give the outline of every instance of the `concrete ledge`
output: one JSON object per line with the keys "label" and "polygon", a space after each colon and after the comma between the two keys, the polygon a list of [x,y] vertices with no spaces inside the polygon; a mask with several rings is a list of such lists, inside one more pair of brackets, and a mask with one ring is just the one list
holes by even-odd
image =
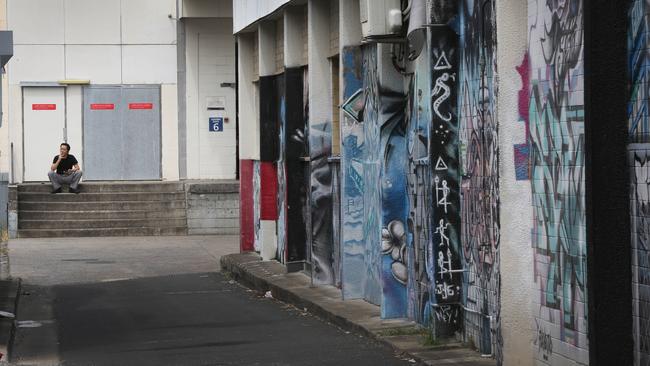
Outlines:
{"label": "concrete ledge", "polygon": [[[7,312],[16,315],[19,296],[21,289],[21,283],[20,279],[0,280],[0,311]],[[16,329],[15,318],[0,316],[0,362],[7,362],[9,361]]]}
{"label": "concrete ledge", "polygon": [[301,273],[287,273],[286,268],[276,261],[264,261],[255,253],[231,254],[220,258],[222,271],[230,274],[233,279],[254,290],[263,293],[270,291],[274,298],[309,312],[345,330],[357,333],[379,341],[406,357],[425,365],[437,365],[441,364],[458,365],[494,366],[496,362],[490,358],[484,358],[474,351],[463,347],[459,342],[442,342],[429,345],[425,344],[424,330],[414,322],[403,319],[381,320],[379,307],[361,300],[342,300],[340,290],[331,286],[312,287],[310,278]]}
{"label": "concrete ledge", "polygon": [[221,182],[215,181],[210,182],[206,182],[186,183],[186,189],[189,193],[194,194],[203,194],[226,193],[239,193],[239,181],[225,181]]}

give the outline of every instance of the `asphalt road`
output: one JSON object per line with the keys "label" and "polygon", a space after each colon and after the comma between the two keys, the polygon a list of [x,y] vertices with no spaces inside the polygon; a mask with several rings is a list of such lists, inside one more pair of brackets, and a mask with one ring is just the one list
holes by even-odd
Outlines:
{"label": "asphalt road", "polygon": [[[202,239],[161,239],[159,243],[151,239],[77,239],[62,241],[21,240],[10,243],[10,258],[13,275],[23,274],[24,290],[18,309],[18,328],[12,361],[17,364],[28,365],[404,365],[409,363],[396,357],[390,350],[369,339],[345,332],[297,309],[249,291],[216,272],[216,259],[224,252],[236,250],[235,239],[206,237]],[[123,277],[126,267],[131,268],[130,277]]]}

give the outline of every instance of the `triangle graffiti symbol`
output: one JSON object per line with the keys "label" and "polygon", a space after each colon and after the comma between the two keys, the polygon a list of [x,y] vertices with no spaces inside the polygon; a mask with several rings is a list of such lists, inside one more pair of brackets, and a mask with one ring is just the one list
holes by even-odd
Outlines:
{"label": "triangle graffiti symbol", "polygon": [[446,53],[443,51],[441,56],[438,59],[434,67],[434,70],[440,70],[451,69],[452,67],[446,56]]}
{"label": "triangle graffiti symbol", "polygon": [[441,157],[439,157],[436,164],[435,169],[437,171],[441,171],[448,170],[448,167]]}

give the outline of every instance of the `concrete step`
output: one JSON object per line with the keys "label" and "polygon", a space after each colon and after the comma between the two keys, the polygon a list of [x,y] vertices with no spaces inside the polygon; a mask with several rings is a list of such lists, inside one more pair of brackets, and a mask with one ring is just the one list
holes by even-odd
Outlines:
{"label": "concrete step", "polygon": [[18,214],[24,211],[105,211],[128,210],[141,210],[154,211],[161,210],[184,209],[186,204],[185,200],[169,200],[167,201],[97,201],[75,202],[68,202],[64,201],[56,202],[49,201],[44,202],[40,201],[19,201],[18,206]]}
{"label": "concrete step", "polygon": [[22,238],[62,237],[95,237],[118,236],[156,236],[187,235],[187,227],[174,227],[156,228],[138,227],[136,228],[106,228],[84,229],[40,229],[18,230],[17,237]]}
{"label": "concrete step", "polygon": [[186,209],[166,209],[164,210],[114,210],[70,211],[19,211],[19,220],[50,220],[54,219],[59,220],[100,220],[123,219],[142,219],[165,218],[186,218]]}
{"label": "concrete step", "polygon": [[22,192],[18,194],[18,200],[20,203],[27,202],[85,202],[112,201],[164,201],[181,200],[185,198],[185,192],[176,192],[162,193],[158,192],[116,193],[85,193],[77,194],[63,193],[59,194]]}
{"label": "concrete step", "polygon": [[89,229],[112,228],[145,228],[168,227],[181,227],[186,225],[186,219],[182,218],[174,218],[170,219],[164,218],[156,219],[124,219],[102,220],[20,220],[18,226],[18,230],[27,229]]}
{"label": "concrete step", "polygon": [[[181,182],[82,182],[80,186],[82,191],[86,193],[129,192],[179,192],[184,191],[184,184]],[[47,183],[26,183],[17,185],[18,192],[47,193],[51,191],[51,184]]]}

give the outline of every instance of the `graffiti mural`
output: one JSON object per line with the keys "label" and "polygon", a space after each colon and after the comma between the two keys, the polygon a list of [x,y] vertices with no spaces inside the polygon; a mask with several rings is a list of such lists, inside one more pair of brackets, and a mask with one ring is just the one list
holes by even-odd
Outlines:
{"label": "graffiti mural", "polygon": [[332,125],[330,121],[309,121],[309,143],[311,175],[311,220],[312,234],[311,239],[312,261],[312,273],[315,284],[334,284],[337,280],[335,271],[333,267],[335,254],[333,244],[333,218],[332,187],[332,171],[328,159],[331,154],[332,132]]}
{"label": "graffiti mural", "polygon": [[379,115],[381,153],[381,198],[382,218],[381,241],[381,267],[382,295],[381,312],[383,318],[398,318],[407,316],[407,296],[406,292],[408,276],[407,245],[407,238],[406,221],[408,214],[407,179],[406,122],[406,94],[399,89],[403,84],[401,75],[393,68],[385,67],[382,72],[383,83],[379,85],[380,102]]}
{"label": "graffiti mural", "polygon": [[[380,269],[382,261],[381,246],[381,226],[382,222],[381,211],[382,206],[380,186],[380,176],[382,161],[380,139],[380,81],[378,65],[378,54],[379,50],[377,45],[370,45],[363,48],[363,61],[364,77],[363,84],[365,96],[363,113],[364,141],[365,158],[363,164],[363,177],[365,189],[363,193],[364,207],[364,231],[367,249],[366,269],[368,276],[366,283],[369,291],[365,292],[368,301],[377,304],[381,303]],[[373,190],[368,187],[375,187]]]}
{"label": "graffiti mural", "polygon": [[415,62],[415,71],[412,77],[407,109],[409,120],[407,136],[408,170],[407,178],[408,186],[409,211],[407,222],[407,258],[408,268],[407,297],[409,306],[408,317],[419,323],[428,325],[431,319],[432,299],[433,292],[431,282],[434,278],[427,275],[433,272],[431,267],[427,271],[427,253],[431,251],[430,221],[433,207],[433,203],[431,199],[432,185],[429,152],[429,134],[431,117],[430,112],[430,93],[429,60],[428,49],[425,49]]}
{"label": "graffiti mural", "polygon": [[499,206],[499,165],[498,136],[496,116],[496,85],[494,78],[496,71],[496,34],[494,14],[495,1],[466,1],[461,1],[461,36],[459,116],[460,120],[459,134],[462,166],[461,191],[461,212],[464,277],[463,301],[465,308],[464,328],[466,338],[485,354],[494,354],[499,365],[502,359],[501,350],[503,342],[500,331],[500,266],[499,247],[500,235]]}
{"label": "graffiti mural", "polygon": [[533,211],[532,245],[534,250],[534,279],[539,296],[535,303],[535,333],[551,337],[538,337],[535,342],[537,349],[536,358],[539,362],[550,365],[571,360],[579,364],[588,364],[587,321],[587,263],[586,238],[584,156],[583,30],[583,0],[572,0],[559,2],[536,0],[529,7],[529,45],[531,88],[529,109],[531,176]]}
{"label": "graffiti mural", "polygon": [[253,172],[252,176],[253,182],[253,227],[254,239],[253,246],[255,251],[259,253],[261,250],[260,234],[261,224],[261,197],[260,193],[261,189],[260,162],[258,161],[253,161]]}
{"label": "graffiti mural", "polygon": [[633,299],[633,332],[635,348],[635,365],[646,365],[650,363],[650,320],[647,315],[650,308],[650,294],[646,289],[650,284],[650,143],[645,143],[629,144],[629,154],[630,162],[632,203],[631,212],[632,247]]}
{"label": "graffiti mural", "polygon": [[342,224],[341,237],[343,256],[342,260],[343,274],[343,297],[347,299],[368,298],[377,299],[379,291],[378,282],[370,283],[372,273],[368,273],[366,263],[371,261],[371,247],[367,244],[364,229],[364,202],[363,195],[365,191],[364,180],[364,134],[363,109],[365,98],[363,91],[363,56],[361,47],[345,47],[342,54],[343,72],[343,86],[344,116],[341,128],[341,200]]}
{"label": "graffiti mural", "polygon": [[[460,222],[458,131],[458,65],[459,61],[458,34],[450,26],[431,28],[430,59],[431,105],[430,156],[432,179],[432,194],[431,237],[432,243],[426,251],[425,259],[428,275],[432,282],[431,286],[433,310],[432,315],[436,331],[439,335],[452,336],[461,329],[462,315],[461,295],[462,287],[462,259],[459,230]],[[452,19],[454,13],[450,13],[446,19]]]}
{"label": "graffiti mural", "polygon": [[277,201],[278,205],[277,236],[278,249],[276,258],[282,263],[286,263],[287,255],[286,250],[288,241],[287,234],[287,186],[286,163],[286,108],[285,85],[285,74],[280,74],[275,77],[276,95],[276,101],[278,104],[277,112],[278,138],[277,172],[278,182],[278,194]]}
{"label": "graffiti mural", "polygon": [[629,142],[628,148],[631,189],[631,229],[633,312],[634,365],[650,365],[650,293],[646,290],[650,285],[650,124],[648,115],[650,104],[650,87],[647,76],[650,65],[650,56],[648,49],[648,33],[650,29],[647,15],[650,10],[650,5],[647,0],[633,0],[629,12],[628,44],[630,96],[629,111]]}

